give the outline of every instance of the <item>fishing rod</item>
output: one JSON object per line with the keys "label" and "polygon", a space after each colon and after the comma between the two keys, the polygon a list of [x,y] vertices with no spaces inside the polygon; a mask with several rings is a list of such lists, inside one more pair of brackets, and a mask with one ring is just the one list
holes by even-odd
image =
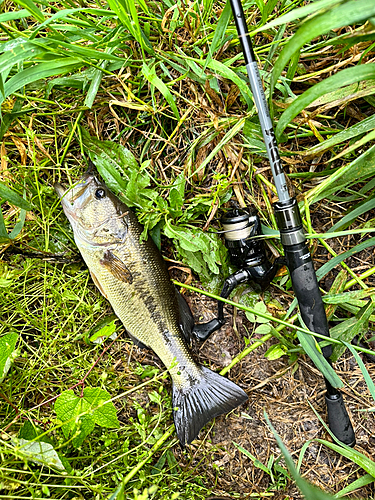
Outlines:
{"label": "fishing rod", "polygon": [[[292,284],[298,303],[302,319],[309,330],[330,337],[328,323],[314,267],[303,230],[301,216],[296,198],[290,196],[282,166],[271,118],[248,30],[241,0],[230,0],[232,10],[245,61],[252,94],[257,109],[263,136],[279,201],[272,204],[284,251],[285,261],[290,273]],[[248,281],[254,281],[264,288],[274,277],[281,261],[276,261],[273,265],[269,265],[262,242],[256,243],[251,238],[260,234],[260,222],[257,215],[243,210],[236,210],[223,220],[224,234],[231,259],[241,269],[225,280],[221,296],[228,297],[233,289],[239,284]],[[341,392],[332,386],[324,376],[327,391],[325,396],[329,426],[334,435],[346,445],[354,446],[355,441],[354,431]],[[224,324],[223,303],[218,303],[218,317],[206,324],[196,325],[194,331],[198,338],[204,339]],[[323,356],[331,365],[332,345],[328,345],[321,348]]]}

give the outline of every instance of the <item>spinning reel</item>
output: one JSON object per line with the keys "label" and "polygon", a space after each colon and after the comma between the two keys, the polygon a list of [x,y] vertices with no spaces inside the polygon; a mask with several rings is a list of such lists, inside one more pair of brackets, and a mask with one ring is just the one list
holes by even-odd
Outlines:
{"label": "spinning reel", "polygon": [[[266,255],[264,243],[259,237],[262,235],[259,216],[256,212],[239,209],[234,209],[227,213],[221,220],[226,246],[229,252],[230,262],[239,269],[225,280],[220,296],[226,299],[239,284],[249,282],[253,282],[259,285],[263,291],[270,283],[274,277],[281,263],[281,259],[277,259],[272,265]],[[195,325],[193,332],[200,340],[205,340],[215,331],[224,325],[225,321],[223,309],[224,305],[223,301],[218,301],[218,313],[217,317],[207,323]]]}

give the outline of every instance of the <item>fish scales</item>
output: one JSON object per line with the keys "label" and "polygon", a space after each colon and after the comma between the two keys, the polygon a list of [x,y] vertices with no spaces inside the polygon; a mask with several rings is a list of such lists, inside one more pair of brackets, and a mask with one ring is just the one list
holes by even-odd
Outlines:
{"label": "fish scales", "polygon": [[172,392],[173,415],[177,434],[182,446],[193,441],[198,436],[199,430],[214,417],[230,411],[247,400],[247,394],[234,383],[194,361],[185,340],[185,336],[190,334],[194,323],[190,310],[171,282],[164,261],[152,240],[141,241],[142,228],[133,212],[124,204],[101,182],[89,171],[72,189],[66,190],[58,183],[55,187],[73,229],[75,241],[89,269],[94,282],[104,296],[108,299],[117,315],[134,341],[150,348],[157,354],[170,373],[173,385]]}
{"label": "fish scales", "polygon": [[[88,248],[77,242],[82,255],[95,281],[100,283],[100,288],[104,296],[110,301],[115,313],[122,322],[130,335],[146,346],[151,347],[167,367],[176,365],[169,371],[174,374],[176,383],[182,386],[190,381],[189,371],[197,377],[198,369],[181,335],[179,324],[178,306],[176,292],[167,272],[159,252],[155,252],[153,244],[149,241],[139,245],[142,228],[133,213],[129,212],[128,216],[121,218],[121,224],[127,225],[127,237],[123,243],[103,248]],[[132,283],[118,280],[108,269],[100,263],[103,259],[105,253],[109,250],[125,264],[129,270],[132,277]],[[161,340],[155,344],[155,339]]]}

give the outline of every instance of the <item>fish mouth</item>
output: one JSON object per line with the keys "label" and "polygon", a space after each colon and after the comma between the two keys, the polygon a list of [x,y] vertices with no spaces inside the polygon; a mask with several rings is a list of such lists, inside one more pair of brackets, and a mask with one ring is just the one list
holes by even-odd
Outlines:
{"label": "fish mouth", "polygon": [[78,182],[66,190],[60,183],[55,183],[54,188],[61,202],[66,215],[76,219],[77,210],[82,209],[89,200],[89,189],[90,184],[94,181],[95,177],[88,172],[84,174]]}

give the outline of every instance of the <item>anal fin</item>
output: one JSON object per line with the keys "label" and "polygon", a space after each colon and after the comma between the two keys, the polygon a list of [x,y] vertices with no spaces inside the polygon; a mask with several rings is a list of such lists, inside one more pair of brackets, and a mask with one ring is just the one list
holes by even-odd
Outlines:
{"label": "anal fin", "polygon": [[131,334],[128,331],[127,334],[134,344],[138,347],[142,349],[144,349],[148,348],[148,347]]}
{"label": "anal fin", "polygon": [[189,306],[184,298],[176,288],[177,299],[178,303],[179,311],[179,324],[186,341],[189,343],[192,337],[192,332],[195,322]]}

